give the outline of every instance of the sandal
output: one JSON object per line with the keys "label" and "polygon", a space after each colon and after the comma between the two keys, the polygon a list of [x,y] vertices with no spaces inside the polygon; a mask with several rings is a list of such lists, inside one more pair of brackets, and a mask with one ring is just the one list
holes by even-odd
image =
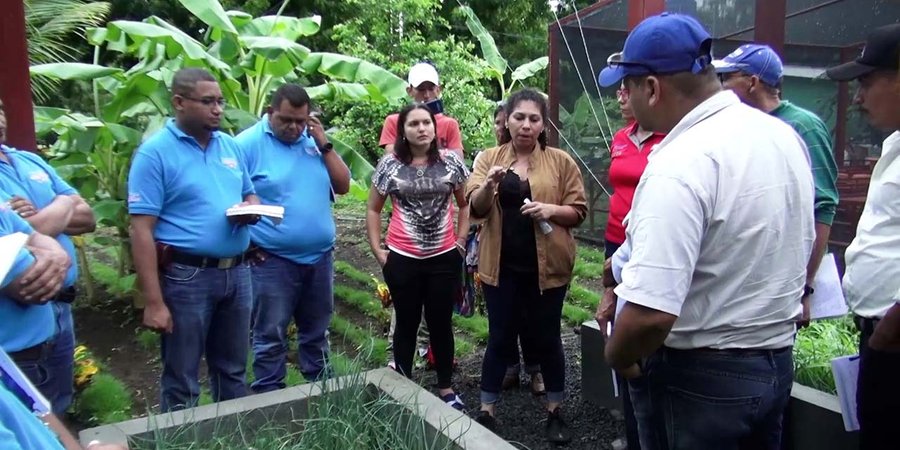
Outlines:
{"label": "sandal", "polygon": [[543,378],[541,372],[537,372],[533,374],[532,373],[530,385],[531,391],[534,396],[542,396],[546,394],[546,391]]}

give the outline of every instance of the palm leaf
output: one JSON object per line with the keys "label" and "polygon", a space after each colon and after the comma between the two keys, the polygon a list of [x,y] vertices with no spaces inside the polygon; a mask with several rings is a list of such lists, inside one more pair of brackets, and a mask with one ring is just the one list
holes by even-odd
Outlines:
{"label": "palm leaf", "polygon": [[[26,30],[30,64],[35,65],[74,61],[81,56],[78,49],[69,44],[74,41],[73,36],[81,36],[86,28],[98,26],[104,22],[110,10],[110,4],[106,2],[90,2],[83,0],[25,0],[26,16]],[[32,82],[32,93],[38,102],[46,102],[59,87],[59,81],[41,76],[34,76]]]}

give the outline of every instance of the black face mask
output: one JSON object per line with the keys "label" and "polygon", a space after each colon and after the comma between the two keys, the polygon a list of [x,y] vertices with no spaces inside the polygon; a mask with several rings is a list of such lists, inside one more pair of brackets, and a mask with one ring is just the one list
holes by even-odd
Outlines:
{"label": "black face mask", "polygon": [[443,103],[442,99],[438,98],[427,102],[425,104],[431,111],[435,115],[443,113],[444,109]]}

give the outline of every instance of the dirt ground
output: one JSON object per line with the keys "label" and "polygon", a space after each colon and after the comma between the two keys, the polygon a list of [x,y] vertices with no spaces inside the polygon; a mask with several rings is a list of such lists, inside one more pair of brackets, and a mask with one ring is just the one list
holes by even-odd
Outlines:
{"label": "dirt ground", "polygon": [[[144,415],[149,411],[158,412],[159,353],[155,347],[140,343],[137,337],[141,331],[139,315],[128,305],[119,300],[116,307],[75,308],[76,331],[79,342],[87,345],[108,371],[125,383],[134,393],[134,415]],[[563,408],[563,414],[573,430],[574,438],[568,449],[608,449],[612,441],[624,434],[622,421],[615,418],[605,409],[592,405],[581,398],[580,338],[570,326],[564,326],[563,338],[567,361],[566,384],[568,397]],[[543,449],[555,447],[545,443],[543,435],[546,414],[540,398],[533,397],[525,384],[521,388],[505,392],[498,407],[499,435],[523,449]],[[338,241],[335,251],[335,261],[344,261],[360,271],[380,278],[380,268],[369,253],[362,211],[337,210],[336,215]],[[454,382],[470,412],[477,411],[483,346],[477,346],[475,352],[460,359]],[[387,324],[369,317],[336,298],[335,308],[337,315],[386,338]],[[421,370],[414,376],[423,386],[434,388],[434,373]],[[353,281],[336,273],[335,284],[355,285]],[[355,350],[332,340],[333,350],[351,352]],[[596,289],[588,279],[583,285],[591,289]],[[523,374],[522,383],[527,381]]]}

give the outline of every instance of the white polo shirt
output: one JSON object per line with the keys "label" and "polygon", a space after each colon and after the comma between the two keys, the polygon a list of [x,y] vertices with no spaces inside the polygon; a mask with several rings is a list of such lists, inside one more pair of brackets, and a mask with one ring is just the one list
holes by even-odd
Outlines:
{"label": "white polo shirt", "polygon": [[626,229],[626,240],[631,255],[622,267],[621,282],[614,292],[624,300],[678,316],[664,344],[678,349],[707,348],[775,349],[792,345],[809,256],[814,238],[813,181],[806,148],[799,136],[782,121],[741,103],[731,91],[722,91],[701,104],[685,116],[650,155],[649,163],[638,186]]}
{"label": "white polo shirt", "polygon": [[848,305],[855,314],[869,318],[882,318],[886,312],[900,297],[900,231],[900,131],[896,131],[884,141],[881,157],[873,169],[865,206],[859,221],[856,236],[845,252],[846,269],[843,280],[843,287]]}

